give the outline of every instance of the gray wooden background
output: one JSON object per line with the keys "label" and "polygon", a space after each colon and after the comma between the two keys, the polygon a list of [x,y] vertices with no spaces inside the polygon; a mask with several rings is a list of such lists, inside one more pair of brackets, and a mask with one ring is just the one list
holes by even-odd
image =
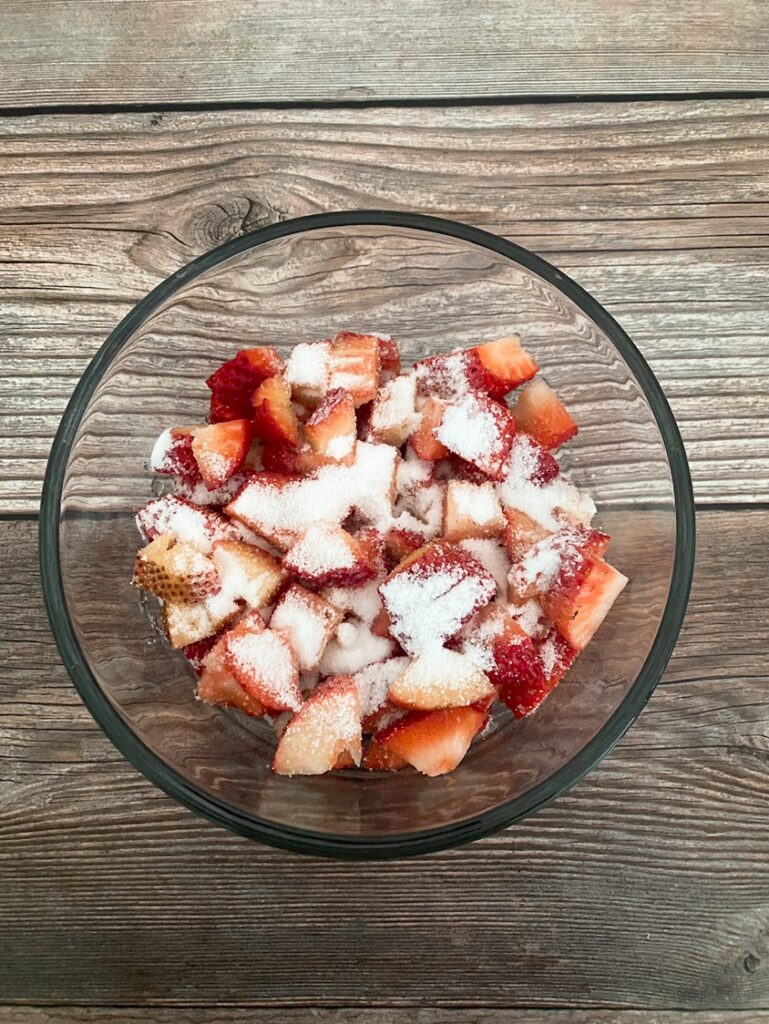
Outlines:
{"label": "gray wooden background", "polygon": [[[769,1020],[769,582],[769,6],[761,0],[565,0],[556,4],[446,0],[228,0],[5,0],[0,7],[0,517],[0,646],[0,1023],[66,1022],[452,1024],[766,1024]],[[41,605],[35,517],[52,434],[80,373],[115,323],[154,283],[209,247],[262,224],[310,212],[357,206],[413,209],[459,218],[519,241],[562,267],[604,303],[636,340],[666,389],[688,447],[698,508],[699,553],[689,614],[665,679],[633,729],[586,781],[525,823],[463,849],[402,863],[349,865],[279,853],[218,830],[169,801],[120,757],[85,712],[56,654]]]}

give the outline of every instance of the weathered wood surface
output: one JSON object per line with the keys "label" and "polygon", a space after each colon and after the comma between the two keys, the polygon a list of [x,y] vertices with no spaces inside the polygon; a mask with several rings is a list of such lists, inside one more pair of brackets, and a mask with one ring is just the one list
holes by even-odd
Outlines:
{"label": "weathered wood surface", "polygon": [[[769,512],[702,512],[698,565],[687,623],[662,685],[627,736],[585,781],[530,820],[472,846],[406,862],[374,865],[312,860],[273,851],[218,830],[174,804],[128,765],[97,730],[71,686],[50,638],[38,590],[33,522],[0,523],[0,630],[5,683],[0,690],[0,1005],[7,1004],[0,1019],[14,1022],[171,1020],[175,1011],[191,1021],[346,1020],[367,1024],[504,1021],[502,1009],[519,1007],[524,1024],[750,1024],[766,1019],[759,1009],[769,1006],[769,833],[765,827],[769,794],[769,686],[765,658],[769,598],[764,561]],[[58,1009],[71,1004],[263,1007],[266,1013],[178,1009],[156,1018],[153,1010]],[[414,1015],[408,1006],[466,1008]],[[314,1018],[302,1006],[326,1007],[330,1013]],[[339,1007],[370,1008],[369,1015],[330,1009]],[[10,1002],[53,1008],[17,1011]]]}
{"label": "weathered wood surface", "polygon": [[92,354],[131,305],[168,274],[210,247],[266,223],[330,208],[412,208],[463,220],[513,238],[559,265],[607,306],[638,343],[662,382],[684,433],[699,503],[769,501],[769,353],[766,284],[769,261],[769,100],[721,102],[541,105],[429,110],[281,111],[68,116],[4,119],[0,130],[0,512],[35,512],[51,439],[70,393]]}
{"label": "weathered wood surface", "polygon": [[647,1011],[601,1010],[575,1011],[562,1009],[510,1011],[489,1009],[389,1009],[293,1009],[289,1008],[271,1009],[225,1007],[141,1008],[64,1006],[46,1007],[15,1006],[0,1007],[0,1024],[149,1024],[177,1024],[182,1018],[185,1024],[767,1024],[769,1012],[756,1011],[736,1012],[725,1011],[689,1012],[668,1011],[656,1012],[651,1017]]}
{"label": "weathered wood surface", "polygon": [[0,102],[5,107],[149,103],[382,101],[392,99],[690,92],[766,89],[769,12],[761,0],[721,0],[705,6],[695,0],[672,4],[657,0],[565,0],[554,9],[522,0],[484,0],[470,5],[459,0],[359,0],[354,6],[340,0],[226,0],[58,0],[5,0],[0,7],[0,39],[5,43]]}

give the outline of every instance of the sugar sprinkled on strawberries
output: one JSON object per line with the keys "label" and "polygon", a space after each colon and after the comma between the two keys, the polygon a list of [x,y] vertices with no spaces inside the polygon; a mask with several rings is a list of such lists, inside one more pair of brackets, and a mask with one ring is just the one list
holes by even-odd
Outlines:
{"label": "sugar sprinkled on strawberries", "polygon": [[459,546],[470,553],[494,579],[500,592],[505,595],[507,584],[507,579],[510,568],[510,563],[503,546],[496,540],[492,538],[468,538],[458,542]]}
{"label": "sugar sprinkled on strawberries", "polygon": [[353,677],[358,688],[363,718],[373,714],[386,704],[388,687],[402,673],[409,663],[409,659],[405,657],[395,657],[372,664],[356,672]]}
{"label": "sugar sprinkled on strawberries", "polygon": [[258,695],[268,706],[280,710],[298,710],[300,702],[297,698],[297,672],[287,640],[278,631],[267,630],[262,633],[249,633],[229,639],[227,647],[228,660],[232,670],[244,686],[243,678],[252,675],[258,676],[263,694]]}
{"label": "sugar sprinkled on strawberries", "polygon": [[341,623],[338,632],[340,639],[331,639],[320,662],[320,669],[323,674],[344,674],[355,673],[369,665],[387,659],[393,652],[393,645],[390,640],[373,634],[369,625],[360,621],[351,620]]}

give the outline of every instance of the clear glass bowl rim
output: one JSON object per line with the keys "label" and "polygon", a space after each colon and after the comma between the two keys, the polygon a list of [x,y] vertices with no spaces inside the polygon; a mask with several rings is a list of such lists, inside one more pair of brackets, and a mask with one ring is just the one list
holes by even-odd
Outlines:
{"label": "clear glass bowl rim", "polygon": [[[385,859],[410,856],[448,848],[494,833],[535,811],[574,785],[611,750],[643,709],[666,667],[678,637],[688,601],[695,555],[695,514],[690,473],[681,436],[667,399],[645,359],[613,317],[586,291],[551,264],[521,246],[486,231],[456,221],[410,212],[379,210],[355,210],[315,214],[270,225],[220,245],[180,268],[140,300],[111,333],[82,375],[65,411],[51,449],[42,492],[39,535],[39,553],[44,599],[54,638],[64,665],[93,718],[120,752],[155,785],[196,813],[239,834],[279,848],[309,854],[351,859]],[[84,412],[106,369],[134,332],[157,307],[187,283],[231,257],[288,235],[329,228],[350,226],[403,228],[445,235],[486,248],[539,275],[578,306],[605,333],[634,373],[660,429],[672,476],[676,522],[674,566],[667,602],[652,649],[622,703],[583,749],[545,781],[525,793],[483,813],[448,826],[386,837],[342,836],[284,826],[246,814],[215,799],[170,768],[140,740],[110,702],[90,670],[69,617],[61,573],[59,539],[61,495],[71,448]]]}

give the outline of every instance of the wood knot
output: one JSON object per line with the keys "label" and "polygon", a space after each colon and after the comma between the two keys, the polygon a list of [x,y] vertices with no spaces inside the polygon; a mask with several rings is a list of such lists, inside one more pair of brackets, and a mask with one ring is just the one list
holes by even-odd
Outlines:
{"label": "wood knot", "polygon": [[194,247],[201,252],[265,226],[285,219],[285,213],[274,208],[268,203],[246,196],[224,197],[215,203],[209,203],[199,207],[191,214],[185,235],[192,236]]}
{"label": "wood knot", "polygon": [[751,974],[756,972],[761,963],[760,958],[751,953],[747,953],[744,958],[743,963],[745,971]]}

